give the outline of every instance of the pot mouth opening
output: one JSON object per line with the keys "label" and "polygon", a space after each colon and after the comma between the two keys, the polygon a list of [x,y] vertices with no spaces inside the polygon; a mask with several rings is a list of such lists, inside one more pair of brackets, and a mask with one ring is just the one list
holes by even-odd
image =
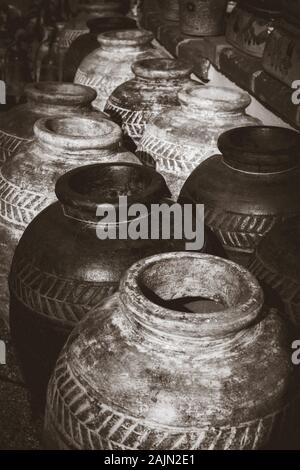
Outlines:
{"label": "pot mouth opening", "polygon": [[98,35],[98,42],[104,47],[133,47],[144,46],[151,43],[154,37],[152,33],[148,31],[144,30],[132,29],[121,29],[123,30],[109,31]]}
{"label": "pot mouth opening", "polygon": [[276,127],[272,126],[246,126],[227,131],[220,136],[218,143],[218,148],[223,155],[225,160],[230,163],[236,163],[244,167],[248,166],[263,172],[272,171],[282,171],[290,169],[300,164],[300,133],[287,128]]}
{"label": "pot mouth opening", "polygon": [[95,34],[100,34],[104,30],[119,29],[125,26],[127,30],[128,29],[137,29],[136,21],[130,18],[122,16],[110,16],[105,18],[101,17],[92,18],[87,21],[87,25],[90,31]]}
{"label": "pot mouth opening", "polygon": [[219,110],[224,112],[237,111],[244,109],[251,103],[251,98],[247,93],[238,91],[228,87],[217,87],[209,85],[193,84],[188,84],[181,89],[178,95],[179,100],[183,105],[207,111]]}
{"label": "pot mouth opening", "polygon": [[98,205],[109,205],[119,209],[119,198],[123,196],[127,196],[127,206],[138,203],[150,204],[170,195],[163,177],[154,170],[137,164],[123,163],[104,163],[85,166],[74,169],[61,177],[56,184],[56,193],[57,197],[62,204],[70,207],[77,208],[89,213],[95,218]]}
{"label": "pot mouth opening", "polygon": [[97,95],[95,90],[87,86],[69,83],[45,82],[41,82],[37,83],[33,83],[26,86],[25,93],[28,99],[39,104],[47,103],[45,104],[64,105],[82,105],[90,103],[96,99]]}
{"label": "pot mouth opening", "polygon": [[159,59],[147,59],[135,62],[132,67],[133,72],[137,76],[148,79],[173,79],[188,78],[192,71],[192,66],[186,62],[181,60],[177,60],[165,58]]}
{"label": "pot mouth opening", "polygon": [[[263,303],[263,294],[256,279],[245,269],[230,261],[213,256],[195,253],[181,252],[183,253],[171,253],[155,256],[142,261],[130,268],[124,277],[121,286],[121,295],[133,305],[132,311],[137,320],[145,325],[156,324],[159,329],[167,329],[181,335],[185,333],[195,337],[200,337],[218,334],[228,334],[242,329],[254,322],[261,310]],[[130,295],[126,295],[126,290],[130,290]],[[180,305],[185,307],[180,311]],[[188,307],[192,303],[191,311]]]}

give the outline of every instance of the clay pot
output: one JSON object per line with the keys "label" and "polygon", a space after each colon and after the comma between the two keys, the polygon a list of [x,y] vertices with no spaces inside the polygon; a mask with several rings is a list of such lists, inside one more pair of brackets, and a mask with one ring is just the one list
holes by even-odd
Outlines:
{"label": "clay pot", "polygon": [[[287,393],[291,384],[292,365],[282,322],[278,315],[264,309],[262,292],[257,282],[247,270],[233,263],[211,256],[186,253],[172,253],[152,257],[141,261],[129,269],[122,280],[119,292],[94,310],[73,333],[61,355],[49,385],[45,426],[45,441],[48,449],[65,449],[154,450],[257,449],[263,447],[279,425],[284,425],[284,412],[288,402]],[[183,304],[191,301],[191,296],[199,299],[192,310],[180,310],[174,307],[174,299]],[[272,352],[265,347],[272,344]]]}
{"label": "clay pot", "polygon": [[228,42],[243,52],[254,57],[262,58],[264,53],[265,46],[270,34],[274,27],[275,21],[279,19],[281,15],[281,0],[241,0],[231,14],[227,23],[226,34],[226,38]]}
{"label": "clay pot", "polygon": [[258,127],[254,126],[234,129],[223,134],[219,139],[218,146],[222,154],[213,156],[200,165],[192,174],[187,181],[181,193],[181,200],[205,204],[205,222],[212,229],[222,242],[224,247],[230,258],[246,265],[258,244],[277,223],[282,223],[288,218],[300,213],[299,177],[300,173],[300,134],[288,129],[276,127]]}
{"label": "clay pot", "polygon": [[88,87],[70,84],[60,84],[52,82],[46,82],[27,85],[25,92],[27,99],[27,103],[16,106],[6,113],[0,113],[0,161],[4,161],[20,151],[22,147],[28,145],[34,138],[33,128],[36,121],[41,118],[53,116],[68,115],[78,112],[88,115],[92,110],[91,104],[96,97],[95,91]]}
{"label": "clay pot", "polygon": [[136,23],[133,19],[121,16],[119,17],[95,18],[88,21],[87,24],[90,31],[80,36],[75,40],[72,43],[68,50],[64,59],[63,70],[64,80],[73,82],[77,69],[85,57],[95,50],[99,48],[98,35],[104,32],[122,29],[136,29]]}
{"label": "clay pot", "polygon": [[277,300],[272,291],[277,293],[284,306],[285,315],[291,324],[300,327],[300,251],[299,247],[300,231],[300,219],[299,217],[278,225],[261,241],[251,262],[249,268],[262,284],[266,292],[270,297],[270,302]]}
{"label": "clay pot", "polygon": [[0,267],[0,286],[4,302],[0,302],[1,315],[7,321],[8,315],[6,298],[7,294],[7,278],[14,250],[27,225],[44,209],[55,200],[54,187],[58,177],[71,169],[88,163],[109,162],[129,162],[136,163],[140,161],[131,153],[122,151],[120,144],[122,136],[121,130],[118,126],[107,119],[98,117],[98,113],[95,113],[95,117],[85,117],[71,116],[63,118],[50,118],[37,121],[34,126],[34,131],[36,140],[23,151],[14,156],[1,167],[0,178],[0,240],[6,240],[5,244],[0,247],[0,255],[3,261]]}
{"label": "clay pot", "polygon": [[108,99],[105,110],[115,122],[121,126],[125,135],[127,145],[131,148],[135,149],[143,135],[147,123],[160,113],[172,107],[179,106],[178,93],[181,88],[190,81],[189,78],[191,71],[191,67],[186,63],[178,60],[168,59],[150,59],[134,63],[132,69],[135,75],[134,79],[124,83],[117,88]]}
{"label": "clay pot", "polygon": [[148,124],[138,147],[138,155],[146,165],[156,165],[156,169],[164,176],[171,191],[173,198],[177,199],[184,183],[190,174],[198,165],[217,151],[217,139],[223,131],[240,125],[255,124],[261,122],[247,115],[245,110],[251,101],[250,96],[246,93],[236,91],[230,88],[223,88],[208,86],[204,86],[195,83],[187,85],[179,92],[178,97],[181,104],[180,108],[167,110],[156,117]]}
{"label": "clay pot", "polygon": [[181,32],[188,35],[197,36],[213,36],[222,35],[225,30],[225,20],[227,5],[227,0],[180,0],[180,24]]}
{"label": "clay pot", "polygon": [[110,95],[118,86],[134,77],[131,67],[134,62],[145,59],[159,57],[159,52],[152,48],[151,43],[153,36],[149,31],[131,30],[122,30],[104,33],[98,36],[98,40],[100,44],[100,48],[88,55],[80,65],[75,77],[75,83],[84,84],[91,86],[97,91],[98,96],[93,105],[99,110],[103,111]]}
{"label": "clay pot", "polygon": [[300,4],[298,4],[299,11],[297,16],[292,15],[293,11],[285,10],[284,19],[276,23],[274,29],[267,42],[263,59],[263,66],[265,71],[290,87],[292,87],[294,81],[299,80],[300,74],[300,63],[299,59],[300,55]]}
{"label": "clay pot", "polygon": [[162,0],[161,4],[162,14],[164,19],[168,21],[177,22],[179,22],[179,0]]}

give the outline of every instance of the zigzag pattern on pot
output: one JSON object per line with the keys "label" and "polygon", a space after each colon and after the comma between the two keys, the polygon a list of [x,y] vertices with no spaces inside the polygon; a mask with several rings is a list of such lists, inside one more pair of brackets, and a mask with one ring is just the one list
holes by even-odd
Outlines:
{"label": "zigzag pattern on pot", "polygon": [[194,147],[185,145],[181,145],[179,146],[174,143],[162,140],[150,135],[145,135],[142,139],[139,145],[138,150],[140,158],[145,164],[149,164],[149,154],[156,162],[157,171],[162,170],[168,173],[176,174],[177,172],[182,178],[183,174],[188,176],[195,168],[198,165],[209,156],[212,154],[208,150],[208,156],[197,154]]}
{"label": "zigzag pattern on pot", "polygon": [[151,118],[155,116],[154,113],[146,113],[142,111],[134,111],[123,108],[120,107],[108,100],[105,108],[105,112],[116,118],[121,120],[122,124],[122,127],[126,134],[138,143],[143,135],[145,128],[146,124]]}
{"label": "zigzag pattern on pot", "polygon": [[259,242],[262,237],[272,229],[279,219],[275,216],[271,215],[246,215],[220,211],[205,205],[205,219],[206,223],[220,239],[223,245],[236,248],[252,251]]}
{"label": "zigzag pattern on pot", "polygon": [[124,75],[119,77],[119,81],[115,74],[112,79],[111,70],[108,69],[107,72],[99,77],[95,76],[96,77],[91,78],[84,72],[78,68],[75,78],[74,82],[78,84],[89,86],[97,91],[98,96],[94,103],[102,99],[104,102],[103,107],[105,106],[108,98],[112,93],[118,84],[129,80],[132,75],[124,73]]}
{"label": "zigzag pattern on pot", "polygon": [[59,321],[67,322],[73,325],[77,323],[94,307],[100,303],[105,298],[113,294],[119,288],[117,283],[106,282],[95,284],[88,282],[65,279],[56,275],[42,271],[36,267],[29,260],[20,260],[17,265],[13,265],[10,280],[10,288],[21,303],[33,311]]}
{"label": "zigzag pattern on pot", "polygon": [[63,35],[60,41],[60,47],[65,48],[69,48],[74,41],[79,37],[87,32],[87,30],[66,30]]}
{"label": "zigzag pattern on pot", "polygon": [[300,284],[278,272],[275,272],[268,268],[259,258],[257,254],[250,264],[248,268],[259,280],[264,282],[278,292],[284,302],[286,307],[286,311],[290,318],[293,324],[300,325]]}
{"label": "zigzag pattern on pot", "polygon": [[49,205],[49,201],[47,197],[31,191],[23,189],[5,179],[0,171],[0,217],[11,224],[19,227],[26,228],[31,221],[44,209]]}
{"label": "zigzag pattern on pot", "polygon": [[16,153],[20,147],[22,145],[30,142],[30,140],[28,139],[24,139],[8,134],[3,131],[0,130],[0,161],[4,161],[12,155]]}
{"label": "zigzag pattern on pot", "polygon": [[234,449],[256,449],[261,447],[267,440],[273,430],[280,431],[281,426],[285,425],[289,406],[258,419],[241,424],[236,427],[222,427],[218,428],[208,427],[188,429],[164,427],[153,424],[142,419],[133,417],[107,404],[101,399],[94,400],[90,399],[82,384],[74,375],[67,362],[66,354],[63,354],[58,361],[56,369],[50,383],[47,402],[46,429],[54,431],[60,447],[65,449],[71,441],[74,449],[99,450],[129,450],[144,449],[167,450]]}

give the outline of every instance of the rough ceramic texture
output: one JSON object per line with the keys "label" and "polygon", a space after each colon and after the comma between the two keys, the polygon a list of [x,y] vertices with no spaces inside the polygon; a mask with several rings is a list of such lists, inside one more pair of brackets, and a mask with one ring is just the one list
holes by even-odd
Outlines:
{"label": "rough ceramic texture", "polygon": [[199,36],[215,36],[223,34],[225,30],[225,18],[227,6],[227,0],[180,0],[180,22],[181,32],[188,35]]}
{"label": "rough ceramic texture", "polygon": [[91,104],[97,96],[95,92],[92,88],[69,84],[60,84],[52,82],[44,82],[46,83],[32,84],[27,86],[25,92],[27,99],[27,103],[16,106],[9,111],[4,113],[0,113],[0,161],[4,161],[19,152],[23,146],[27,145],[34,139],[33,128],[35,123],[38,119],[52,116],[69,115],[75,113],[79,113],[87,115],[92,112],[92,108]]}
{"label": "rough ceramic texture", "polygon": [[[120,127],[104,118],[71,116],[58,119],[52,118],[39,120],[34,126],[36,140],[23,151],[12,157],[2,167],[0,173],[0,229],[4,232],[1,236],[1,241],[5,240],[5,244],[2,248],[0,256],[4,261],[0,268],[1,288],[2,295],[7,292],[7,278],[14,249],[24,230],[33,219],[55,199],[54,187],[58,177],[72,168],[90,163],[123,161],[136,163],[140,161],[133,154],[123,151],[120,146],[122,136]],[[0,305],[2,315],[6,320],[8,315],[6,303]]]}
{"label": "rough ceramic texture", "polygon": [[108,99],[105,110],[115,122],[122,126],[123,131],[130,145],[134,146],[138,144],[144,133],[146,125],[149,121],[162,112],[172,107],[179,106],[178,93],[181,88],[190,81],[189,78],[191,71],[191,67],[184,62],[170,59],[150,59],[134,63],[133,68],[135,78],[119,86]]}
{"label": "rough ceramic texture", "polygon": [[281,1],[275,0],[242,0],[233,11],[230,16],[227,24],[226,33],[226,38],[228,42],[245,53],[255,57],[262,58],[267,41],[274,27],[275,21],[279,19],[281,14]]}
{"label": "rough ceramic texture", "polygon": [[179,20],[179,0],[161,0],[161,6],[163,18],[168,21],[178,22]]}
{"label": "rough ceramic texture", "polygon": [[105,18],[95,18],[86,22],[90,30],[73,41],[64,58],[63,71],[64,80],[73,82],[77,70],[82,61],[93,51],[99,48],[99,43],[97,39],[98,35],[104,32],[122,29],[136,29],[136,22],[132,19],[125,17],[109,17]]}
{"label": "rough ceramic texture", "polygon": [[156,165],[156,169],[164,176],[171,191],[173,198],[177,199],[184,183],[190,174],[198,165],[217,151],[217,139],[223,131],[240,125],[255,124],[261,122],[247,115],[245,111],[250,102],[249,94],[238,92],[229,88],[221,88],[191,84],[184,87],[180,92],[178,96],[182,108],[168,110],[153,119],[148,125],[138,147],[138,155],[145,164]]}
{"label": "rough ceramic texture", "polygon": [[284,303],[286,316],[293,325],[300,326],[300,251],[299,247],[300,231],[300,218],[297,218],[275,227],[262,241],[257,248],[255,255],[251,261],[249,268],[258,279],[268,288],[272,289],[279,294],[280,299]]}
{"label": "rough ceramic texture", "polygon": [[[264,309],[262,292],[257,282],[248,271],[230,262],[206,255],[172,253],[143,260],[128,270],[121,283],[120,291],[93,311],[74,332],[61,355],[49,385],[45,426],[45,438],[48,449],[166,450],[257,449],[265,445],[278,426],[284,425],[285,410],[288,404],[287,394],[292,383],[290,353],[281,319],[277,315]],[[152,302],[144,292],[146,287],[159,296],[162,304],[169,299],[196,296],[215,301],[215,309],[207,310],[199,307],[198,314],[172,310]]]}
{"label": "rough ceramic texture", "polygon": [[100,48],[88,55],[83,61],[79,67],[75,77],[76,83],[89,85],[97,91],[98,96],[94,104],[96,108],[103,111],[110,95],[118,86],[134,77],[131,67],[134,61],[158,57],[162,55],[151,46],[153,35],[149,31],[129,30],[119,31],[104,33],[98,36]]}
{"label": "rough ceramic texture", "polygon": [[282,20],[281,22],[276,24],[274,30],[269,38],[265,49],[263,61],[264,70],[277,79],[291,87],[294,81],[299,80],[300,74],[300,20],[292,18],[288,21]]}
{"label": "rough ceramic texture", "polygon": [[219,148],[222,154],[213,156],[200,165],[192,174],[185,184],[181,194],[181,199],[205,204],[206,223],[220,239],[229,256],[236,261],[247,264],[256,247],[262,239],[277,223],[283,223],[287,218],[300,213],[300,198],[299,187],[300,165],[300,135],[296,132],[288,129],[272,127],[254,127],[236,128],[223,134],[219,140]]}

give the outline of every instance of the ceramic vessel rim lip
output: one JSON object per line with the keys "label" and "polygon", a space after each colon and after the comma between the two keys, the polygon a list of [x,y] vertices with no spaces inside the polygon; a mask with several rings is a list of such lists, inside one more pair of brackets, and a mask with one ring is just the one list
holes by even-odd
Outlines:
{"label": "ceramic vessel rim lip", "polygon": [[[38,103],[39,104],[43,103],[57,105],[64,105],[66,106],[90,104],[97,98],[97,92],[90,87],[83,85],[65,82],[40,82],[38,83],[34,83],[28,84],[25,88],[25,92],[27,99]],[[66,91],[69,90],[69,93]]]}
{"label": "ceramic vessel rim lip", "polygon": [[[178,60],[170,58],[155,58],[151,59],[146,59],[135,62],[132,66],[132,70],[135,75],[142,78],[151,79],[178,79],[187,78],[190,76],[193,67],[187,62],[182,60]],[[167,68],[169,64],[171,67]]]}
{"label": "ceramic vessel rim lip", "polygon": [[[219,109],[225,111],[236,111],[247,108],[251,102],[251,98],[249,94],[245,92],[236,90],[229,87],[219,87],[208,85],[196,84],[188,83],[179,91],[178,96],[179,101],[184,105],[190,106],[204,110],[212,110]],[[232,99],[226,100],[226,95]]]}
{"label": "ceramic vessel rim lip", "polygon": [[87,25],[91,33],[96,34],[100,34],[97,30],[105,25],[106,27],[107,23],[113,23],[113,29],[114,27],[114,23],[119,23],[120,25],[125,22],[126,24],[126,29],[129,29],[132,25],[133,29],[138,29],[136,21],[134,19],[124,16],[120,15],[120,16],[98,17],[89,19],[87,22]]}
{"label": "ceramic vessel rim lip", "polygon": [[143,204],[159,201],[170,196],[169,191],[163,177],[153,169],[133,163],[117,163],[100,163],[88,165],[76,168],[66,173],[59,178],[56,184],[55,191],[58,200],[64,205],[78,209],[79,208],[93,214],[95,217],[97,207],[102,204],[108,204],[118,208],[119,206],[119,202],[118,198],[112,200],[100,201],[99,202],[91,201],[88,193],[86,196],[79,193],[72,189],[70,183],[71,179],[86,172],[94,174],[97,169],[102,170],[106,169],[123,168],[132,169],[142,174],[142,173],[151,180],[146,189],[138,195],[128,196],[128,205],[136,203],[145,203]]}
{"label": "ceramic vessel rim lip", "polygon": [[[242,126],[227,131],[220,135],[218,142],[218,147],[225,160],[240,162],[243,167],[243,162],[248,165],[258,166],[258,162],[253,160],[254,156],[260,158],[261,165],[269,168],[276,167],[279,169],[290,169],[300,165],[300,134],[291,129],[275,126]],[[264,148],[255,148],[251,149],[243,144],[236,144],[237,136],[240,136],[239,142],[242,142],[243,133],[255,133],[258,138],[266,135],[266,132],[277,132],[279,136],[286,134],[284,142],[288,142],[283,147],[272,150]],[[294,141],[288,140],[289,136],[294,137]],[[272,160],[272,156],[277,158],[277,161]],[[233,141],[234,136],[235,140]]]}
{"label": "ceramic vessel rim lip", "polygon": [[[248,1],[250,0],[239,0],[241,1],[237,4],[236,8],[240,8],[245,9],[251,12],[257,13],[257,14],[267,18],[274,17],[280,17],[280,16],[282,12],[282,6],[279,6],[280,1],[277,2],[278,6],[274,6],[272,10],[270,12],[271,5],[271,1],[269,8],[267,7],[260,6],[259,2],[251,0],[251,2]],[[273,5],[275,3],[274,0],[272,0]]]}
{"label": "ceramic vessel rim lip", "polygon": [[[143,324],[149,323],[165,329],[167,325],[183,332],[185,331],[191,336],[199,338],[218,334],[228,334],[240,331],[248,326],[256,320],[262,310],[264,302],[264,294],[256,278],[245,268],[231,261],[214,256],[205,254],[188,252],[173,252],[154,256],[141,260],[128,269],[121,281],[119,291],[121,300],[124,305],[138,320],[141,319]],[[147,299],[140,288],[139,281],[142,275],[147,269],[158,266],[167,261],[184,259],[189,260],[195,259],[206,263],[217,264],[233,268],[240,274],[240,282],[243,281],[248,290],[248,296],[233,307],[224,308],[222,312],[216,312],[204,314],[190,313],[171,310],[160,306]],[[237,318],[237,310],[240,314]]]}
{"label": "ceramic vessel rim lip", "polygon": [[[86,117],[74,114],[72,116],[56,118],[43,118],[38,120],[34,125],[34,134],[38,141],[66,150],[82,151],[85,150],[99,150],[99,152],[120,142],[122,137],[122,132],[119,126],[110,120],[103,117],[96,118],[90,117]],[[52,124],[64,123],[68,124],[72,122],[82,133],[82,125],[94,125],[98,130],[97,136],[92,137],[88,137],[85,135],[73,135],[60,132],[55,132],[51,127]]]}
{"label": "ceramic vessel rim lip", "polygon": [[[98,35],[98,41],[102,47],[108,47],[133,47],[144,46],[150,43],[154,38],[154,36],[152,32],[146,30],[142,30],[135,28],[137,29],[122,29],[105,32]],[[117,37],[122,35],[124,37]]]}

